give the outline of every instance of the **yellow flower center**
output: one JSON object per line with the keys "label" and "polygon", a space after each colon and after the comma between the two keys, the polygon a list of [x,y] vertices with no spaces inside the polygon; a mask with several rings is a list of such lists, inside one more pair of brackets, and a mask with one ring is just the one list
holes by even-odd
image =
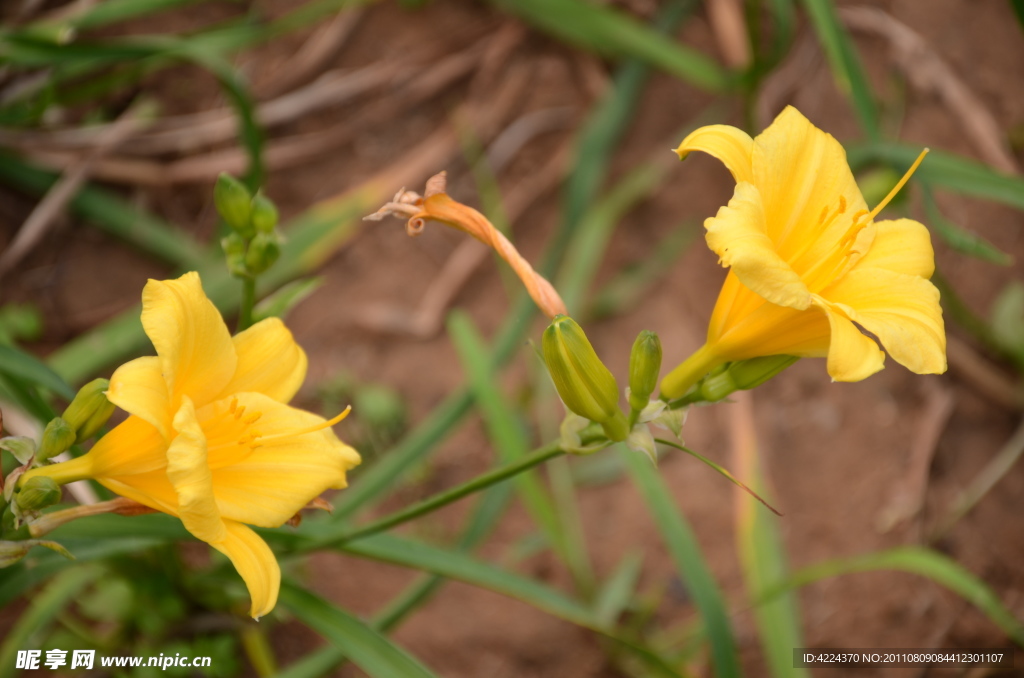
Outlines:
{"label": "yellow flower center", "polygon": [[209,466],[214,469],[241,462],[262,444],[258,442],[262,437],[262,433],[252,426],[262,417],[262,412],[254,411],[248,412],[246,406],[239,406],[237,397],[232,397],[228,406],[200,423],[206,438]]}
{"label": "yellow flower center", "polygon": [[266,435],[254,425],[262,419],[263,413],[239,404],[238,397],[232,397],[226,406],[216,408],[215,413],[199,422],[207,442],[208,465],[213,470],[243,462],[257,449],[269,442],[303,435],[325,429],[343,420],[350,413],[351,407],[346,408],[342,413],[329,420],[324,420],[306,428],[270,435]]}

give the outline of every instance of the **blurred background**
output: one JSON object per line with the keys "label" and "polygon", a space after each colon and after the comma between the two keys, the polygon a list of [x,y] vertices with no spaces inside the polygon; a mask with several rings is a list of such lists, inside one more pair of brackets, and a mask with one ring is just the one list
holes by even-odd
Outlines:
{"label": "blurred background", "polygon": [[[741,670],[751,675],[785,675],[792,638],[809,647],[1009,647],[1024,615],[1024,486],[1021,370],[1024,366],[1024,178],[1024,3],[892,0],[385,0],[374,2],[331,0],[3,0],[0,21],[0,341],[35,354],[73,387],[151,349],[136,319],[144,281],[199,269],[208,293],[229,317],[238,306],[238,285],[223,265],[211,187],[222,170],[243,178],[277,202],[287,240],[281,262],[260,280],[269,312],[281,312],[311,360],[299,405],[330,416],[351,402],[354,414],[337,429],[365,458],[350,480],[387,479],[358,516],[379,516],[491,468],[509,438],[467,403],[450,419],[470,369],[445,329],[450,310],[466,312],[503,368],[488,375],[529,448],[556,437],[562,413],[531,344],[544,328],[538,314],[525,312],[518,283],[484,247],[436,224],[410,239],[399,221],[360,222],[402,187],[420,191],[429,175],[447,169],[451,197],[484,211],[554,283],[612,371],[625,383],[629,348],[640,329],[659,332],[669,368],[700,347],[724,272],[703,242],[702,222],[730,199],[734,182],[717,160],[695,155],[680,164],[671,149],[695,126],[727,122],[757,134],[788,104],[843,142],[869,205],[882,199],[925,145],[933,152],[887,214],[912,216],[931,228],[949,340],[949,373],[919,378],[889,359],[885,371],[857,384],[830,383],[823,360],[803,360],[738,402],[693,409],[682,435],[689,447],[761,485],[784,517],[753,510],[728,482],[689,456],[667,450],[657,466],[721,591]],[[677,657],[693,676],[728,673],[709,659],[699,591],[681,571],[617,452],[552,464],[538,476],[549,491],[567,542],[554,545],[523,502],[513,502],[477,545],[479,558],[584,597],[600,582],[617,582],[606,615]],[[283,609],[252,631],[231,588],[222,602],[197,575],[212,566],[205,545],[185,542],[97,561],[103,570],[30,627],[23,622],[45,577],[18,580],[0,570],[0,634],[44,647],[97,647],[106,652],[209,654],[215,676],[275,675],[324,645],[319,635]],[[647,675],[602,637],[521,602],[463,583],[443,583],[397,623],[391,637],[440,676],[509,678]],[[423,574],[345,553],[324,552],[290,565],[289,572],[336,606],[370,619]],[[473,505],[465,501],[402,529],[402,534],[432,543],[455,544]],[[32,434],[32,403],[1,365],[6,431]],[[772,620],[756,597],[784,571],[809,574]],[[886,555],[906,546],[924,546],[960,567],[953,573]],[[329,658],[290,676],[364,675]],[[406,454],[425,423],[444,423],[422,453]],[[983,588],[956,588],[964,571]],[[839,563],[815,574],[804,569],[826,561]],[[769,650],[770,629],[788,629]]]}

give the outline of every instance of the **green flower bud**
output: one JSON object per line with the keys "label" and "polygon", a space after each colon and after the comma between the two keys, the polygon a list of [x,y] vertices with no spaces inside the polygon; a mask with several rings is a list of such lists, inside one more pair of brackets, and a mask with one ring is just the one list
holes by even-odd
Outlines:
{"label": "green flower bud", "polygon": [[754,358],[732,363],[728,369],[738,389],[749,390],[764,383],[797,361],[799,357],[786,355],[775,355]]}
{"label": "green flower bud", "polygon": [[0,439],[0,449],[10,452],[17,460],[21,464],[25,464],[35,455],[36,449],[36,445],[34,440],[25,436],[11,436]]}
{"label": "green flower bud", "polygon": [[630,387],[629,402],[631,408],[638,412],[644,409],[650,400],[651,395],[657,386],[662,358],[662,349],[658,335],[654,332],[643,330],[637,337],[633,345],[630,357],[629,386]]}
{"label": "green flower bud", "polygon": [[45,428],[36,457],[37,461],[45,461],[66,451],[74,444],[77,436],[75,429],[63,418],[59,417],[50,421]]}
{"label": "green flower bud", "polygon": [[105,393],[109,386],[109,381],[105,379],[95,379],[84,386],[79,390],[74,399],[61,416],[76,432],[75,442],[79,443],[92,437],[102,428],[113,413],[115,407],[107,398]]}
{"label": "green flower bud", "polygon": [[35,476],[23,482],[15,497],[16,505],[23,511],[37,511],[60,502],[62,494],[60,486],[51,478],[44,476]]}
{"label": "green flower bud", "polygon": [[278,223],[279,217],[278,210],[272,201],[261,193],[257,193],[252,200],[251,209],[251,222],[257,232],[269,234],[273,232]]}
{"label": "green flower bud", "polygon": [[246,245],[245,239],[237,233],[232,233],[221,240],[221,245],[225,253],[227,265],[231,274],[236,277],[248,277],[249,273],[245,263]]}
{"label": "green flower bud", "polygon": [[558,393],[569,410],[588,419],[602,424],[611,439],[618,441],[624,440],[629,432],[627,422],[618,407],[618,387],[615,379],[605,365],[601,362],[581,327],[568,316],[556,316],[544,333],[542,343],[542,353]]}
{"label": "green flower bud", "polygon": [[280,247],[276,233],[258,233],[252,240],[249,245],[245,260],[246,267],[251,275],[260,275],[274,264],[280,255]]}
{"label": "green flower bud", "polygon": [[702,399],[712,402],[720,400],[737,390],[749,390],[765,382],[798,360],[796,356],[777,355],[754,358],[731,363],[723,369],[715,372],[704,379],[699,386]]}
{"label": "green flower bud", "polygon": [[225,173],[221,173],[218,177],[214,190],[214,200],[217,211],[225,222],[236,232],[247,238],[251,238],[255,232],[251,222],[251,209],[252,197],[245,185],[236,179]]}

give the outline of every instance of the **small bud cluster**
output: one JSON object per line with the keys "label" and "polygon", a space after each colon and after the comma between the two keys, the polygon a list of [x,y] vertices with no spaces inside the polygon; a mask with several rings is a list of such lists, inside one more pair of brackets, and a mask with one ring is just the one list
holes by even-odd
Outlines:
{"label": "small bud cluster", "polygon": [[[105,397],[110,382],[105,379],[96,379],[82,387],[60,417],[56,417],[47,424],[38,443],[28,436],[11,436],[0,438],[0,450],[10,453],[20,465],[11,472],[3,485],[3,510],[0,529],[4,534],[18,534],[23,522],[35,520],[43,510],[60,503],[62,496],[61,486],[51,478],[46,476],[22,477],[26,471],[50,462],[71,449],[73,445],[89,440],[103,429],[114,410],[114,405]],[[18,561],[27,549],[12,546],[8,549],[0,545],[0,568]],[[53,542],[40,542],[36,545],[52,547]],[[0,542],[4,546],[9,542]]]}
{"label": "small bud cluster", "polygon": [[230,272],[238,278],[254,278],[269,269],[280,256],[281,237],[276,227],[279,219],[278,211],[271,200],[259,192],[254,197],[241,182],[227,174],[222,173],[218,178],[214,192],[214,200],[217,212],[233,231],[221,241]]}
{"label": "small bud cluster", "polygon": [[605,446],[599,443],[581,444],[581,433],[593,422],[600,425],[608,441],[625,443],[628,448],[645,454],[656,462],[655,440],[647,424],[656,423],[678,434],[684,412],[667,410],[665,401],[651,399],[658,382],[662,357],[661,343],[657,335],[649,331],[641,332],[634,343],[630,357],[629,380],[626,396],[631,411],[628,417],[619,409],[619,391],[615,378],[597,355],[582,329],[575,321],[565,316],[557,316],[544,333],[542,348],[544,359],[559,394],[570,413],[561,426],[562,447],[565,451],[578,454],[588,453]]}

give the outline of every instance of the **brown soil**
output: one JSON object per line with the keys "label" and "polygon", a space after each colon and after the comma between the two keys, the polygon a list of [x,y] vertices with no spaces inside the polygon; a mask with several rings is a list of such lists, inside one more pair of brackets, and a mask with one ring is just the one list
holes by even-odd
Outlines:
{"label": "brown soil", "polygon": [[[830,383],[822,360],[804,360],[753,393],[759,438],[782,517],[778,519],[792,568],[917,542],[956,494],[1010,437],[1020,416],[989,401],[955,370],[941,376],[917,377],[889,360],[887,370],[859,384]],[[353,321],[380,304],[413,309],[460,239],[437,226],[410,240],[396,221],[369,226],[322,270],[326,284],[292,313],[288,322],[311,358],[310,378],[302,397],[313,407],[316,385],[343,370],[400,391],[416,423],[463,381],[457,355],[444,333],[424,341],[372,332]],[[450,678],[589,678],[618,675],[594,635],[495,594],[452,582],[398,629],[395,638],[440,675]],[[1007,646],[1007,638],[973,607],[930,581],[904,573],[872,573],[829,579],[799,591],[806,644],[813,647],[934,647]],[[167,276],[171,271],[78,223],[66,223],[6,283],[4,300],[37,302],[47,314],[47,345],[56,345],[134,303],[146,278]],[[1024,122],[1024,39],[1007,3],[870,1],[918,31],[967,82],[1005,131]],[[595,346],[621,378],[633,338],[640,329],[657,329],[665,347],[665,365],[674,365],[698,346],[724,273],[699,237],[636,310],[586,326]],[[272,173],[266,189],[288,219],[316,200],[343,190],[391,163],[438,126],[473,89],[462,84],[361,133],[354,142],[293,169]],[[645,507],[629,481],[622,478],[579,493],[588,546],[598,575],[608,575],[627,551],[645,554],[641,591],[660,598],[658,619],[669,626],[695,616],[677,575]],[[752,676],[766,673],[736,554],[733,487],[688,456],[668,455],[659,467],[694,529],[731,608],[745,667]],[[506,21],[479,2],[438,0],[412,13],[389,3],[372,6],[332,66],[351,68],[410,54],[434,55],[461,49],[498,29]],[[1019,617],[1024,615],[1024,534],[1020,498],[1024,493],[1024,469],[1018,464],[941,543],[940,548],[988,584]],[[697,156],[674,169],[664,189],[625,219],[614,236],[598,282],[652,255],[656,242],[685,218],[698,225],[729,199],[733,181],[715,161]],[[943,194],[946,212],[1014,256],[1017,263],[1003,269],[956,253],[936,241],[938,265],[970,306],[985,317],[999,290],[1024,271],[1020,211]],[[507,58],[509,67],[532,69],[529,92],[503,124],[529,111],[569,106],[574,127],[593,101],[592,75],[609,73],[609,67],[529,32]],[[709,97],[680,82],[656,75],[645,91],[613,169],[616,175],[676,141],[679,128],[706,107]],[[414,572],[326,553],[315,557],[309,569],[312,586],[330,600],[359,614],[372,614],[414,579]],[[494,461],[482,425],[474,414],[432,459],[430,466],[385,505],[389,509],[476,475]],[[955,405],[934,452],[923,515],[883,533],[878,527],[884,512],[905,484],[910,449],[926,431],[926,413],[946,393]],[[907,89],[901,139],[977,157],[958,121],[939,100]],[[854,116],[821,60],[789,101],[841,140],[858,137]],[[210,185],[136,191],[140,200],[199,235],[213,232]],[[454,300],[491,337],[505,314],[508,299],[498,269],[489,261]],[[730,463],[728,404],[693,410],[684,432],[688,445],[728,467]],[[201,110],[218,104],[218,94],[204,76],[181,70],[153,82],[174,111]],[[516,240],[533,260],[559,219],[559,200],[549,193],[516,222]],[[571,138],[567,128],[531,140],[501,177],[501,187],[509,192]],[[480,553],[498,559],[536,529],[516,505]],[[242,59],[257,86],[298,48],[303,34]],[[878,92],[896,89],[883,42],[857,39]],[[284,663],[321,642],[292,622],[273,633]],[[304,118],[279,134],[321,129],[359,118],[358,104]],[[541,554],[517,566],[521,571],[567,587],[569,578],[554,557]],[[452,534],[466,509],[458,505],[410,529],[420,535]],[[713,56],[717,52],[705,15],[698,13],[679,37]],[[464,162],[456,157],[447,164],[454,198],[478,205]],[[525,346],[515,358],[506,383],[513,394],[525,389],[533,351]],[[22,201],[0,209],[0,239],[8,242],[30,205]],[[200,80],[197,97],[183,97],[181,78]],[[500,89],[505,75],[471,85],[488,93]],[[888,669],[864,675],[912,675],[905,669]],[[971,341],[962,330],[950,325],[949,334]],[[838,668],[814,675],[852,675]],[[350,666],[338,675],[360,675]]]}

